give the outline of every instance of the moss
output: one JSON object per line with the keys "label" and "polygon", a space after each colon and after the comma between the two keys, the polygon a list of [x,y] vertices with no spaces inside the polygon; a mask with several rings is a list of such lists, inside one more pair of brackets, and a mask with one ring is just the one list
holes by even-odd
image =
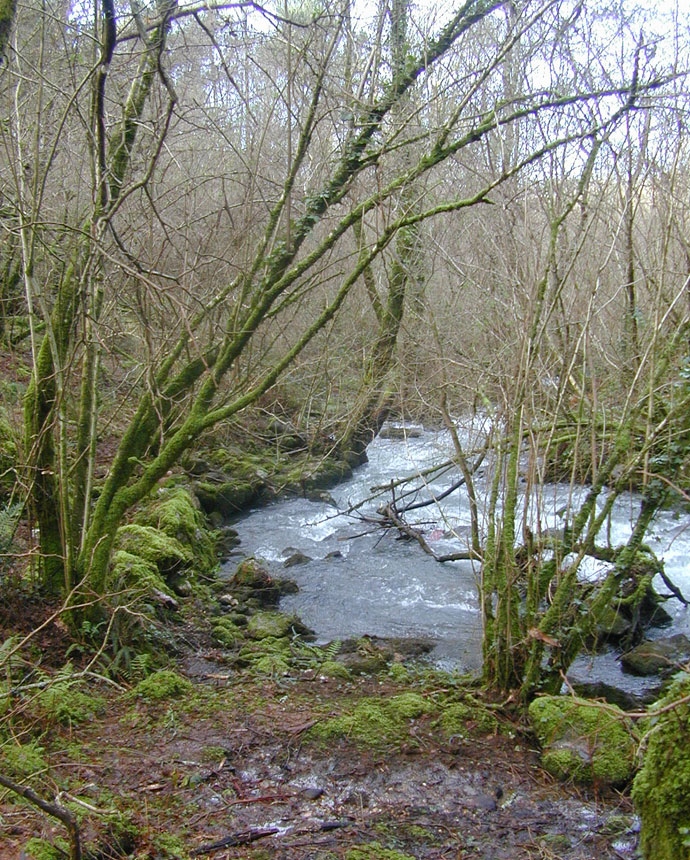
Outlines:
{"label": "moss", "polygon": [[372,842],[366,845],[354,847],[348,850],[346,855],[346,860],[416,860],[412,855],[404,854],[396,850],[383,847],[379,842]]}
{"label": "moss", "polygon": [[283,657],[273,654],[267,654],[254,661],[252,665],[252,672],[259,675],[282,676],[289,674],[290,668],[289,664]]}
{"label": "moss", "polygon": [[227,618],[221,618],[212,626],[212,635],[215,640],[224,646],[230,648],[234,648],[245,641],[245,631],[231,620]]}
{"label": "moss", "polygon": [[62,860],[69,855],[69,846],[66,840],[57,838],[53,844],[41,838],[33,837],[25,843],[24,850],[26,856],[35,860]]}
{"label": "moss", "polygon": [[293,627],[295,627],[296,619],[276,612],[256,612],[249,620],[247,626],[247,632],[250,637],[257,639],[264,639],[268,637],[273,637],[278,638],[288,636],[292,631]]}
{"label": "moss", "polygon": [[18,744],[8,741],[0,746],[0,756],[3,771],[9,778],[20,779],[47,770],[48,766],[45,756],[45,751],[35,740],[25,744]]}
{"label": "moss", "polygon": [[159,497],[138,514],[135,519],[136,524],[154,528],[181,545],[193,550],[194,564],[201,572],[210,572],[215,566],[216,562],[214,542],[206,525],[205,519],[191,493],[183,487],[162,488]]}
{"label": "moss", "polygon": [[349,680],[352,676],[349,670],[343,664],[333,660],[327,660],[322,663],[318,670],[320,674],[326,677],[345,680]]}
{"label": "moss", "polygon": [[133,688],[133,694],[148,701],[157,701],[167,698],[185,695],[192,692],[193,686],[190,681],[171,670],[159,670],[141,681]]}
{"label": "moss", "polygon": [[470,704],[463,702],[455,702],[445,707],[436,723],[447,737],[466,737],[474,731],[484,734],[494,734],[498,732],[499,724],[494,714],[476,702]]}
{"label": "moss", "polygon": [[134,523],[122,527],[118,530],[117,541],[118,549],[123,550],[155,566],[161,574],[175,571],[187,566],[193,559],[192,551],[184,546],[176,539],[153,527]]}
{"label": "moss", "polygon": [[6,413],[4,409],[0,408],[0,494],[5,495],[11,491],[15,480],[15,470],[18,459],[18,452],[12,429],[7,419]]}
{"label": "moss", "polygon": [[269,587],[273,585],[273,581],[267,570],[255,558],[251,557],[243,560],[238,566],[232,579],[232,585],[255,589],[261,589]]}
{"label": "moss", "polygon": [[409,731],[411,721],[433,711],[433,706],[418,693],[409,692],[387,699],[366,698],[359,701],[351,712],[316,725],[310,732],[316,739],[329,740],[340,737],[345,738],[365,747],[380,748],[388,746],[400,746],[404,743],[417,743],[410,738]]}
{"label": "moss", "polygon": [[171,593],[164,579],[159,573],[155,564],[128,551],[121,549],[114,552],[113,563],[109,576],[110,585],[117,590],[132,588],[145,594],[150,594],[155,591],[160,591],[167,594]]}
{"label": "moss", "polygon": [[153,855],[160,860],[185,860],[190,856],[184,841],[180,836],[171,833],[163,832],[157,834],[152,838],[152,842],[154,849]]}
{"label": "moss", "polygon": [[211,745],[204,748],[201,753],[201,759],[203,762],[216,764],[226,758],[229,752],[222,746]]}
{"label": "moss", "polygon": [[214,483],[207,481],[200,481],[195,484],[195,490],[204,511],[208,514],[217,512],[224,517],[229,517],[250,505],[258,496],[262,488],[262,483],[258,480],[234,480],[221,483]]}
{"label": "moss", "polygon": [[399,683],[407,683],[411,678],[411,673],[403,664],[394,662],[389,666],[388,675],[391,679]]}
{"label": "moss", "polygon": [[533,701],[529,708],[529,715],[533,729],[543,749],[542,762],[544,768],[559,778],[570,778],[583,783],[597,782],[601,784],[620,785],[626,783],[632,776],[634,769],[635,744],[624,712],[612,705],[602,708],[586,700],[573,697],[546,696]]}
{"label": "moss", "polygon": [[[690,850],[690,707],[684,703],[649,721],[650,731],[641,769],[634,780],[632,796],[641,820],[640,842],[643,855],[648,860],[689,860]],[[673,683],[664,698],[655,704],[655,709],[667,706],[690,694],[690,677],[684,675]]]}
{"label": "moss", "polygon": [[95,716],[104,710],[105,702],[103,698],[83,691],[79,686],[68,682],[58,681],[39,693],[37,697],[38,707],[42,715],[49,720],[65,725],[75,725],[93,720]]}

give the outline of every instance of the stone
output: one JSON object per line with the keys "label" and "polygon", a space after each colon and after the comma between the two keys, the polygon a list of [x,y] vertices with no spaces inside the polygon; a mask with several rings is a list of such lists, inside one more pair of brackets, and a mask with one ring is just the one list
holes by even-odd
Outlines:
{"label": "stone", "polygon": [[630,780],[634,772],[636,745],[631,733],[631,728],[624,712],[612,705],[604,707],[577,697],[543,696],[534,700],[528,710],[531,726],[542,747],[541,763],[545,770],[561,780],[570,779],[583,784],[622,786]]}
{"label": "stone", "polygon": [[280,638],[296,635],[311,639],[315,634],[308,628],[295,616],[288,616],[277,612],[259,611],[249,618],[247,624],[247,633],[254,639],[261,640],[269,637]]}
{"label": "stone", "polygon": [[313,560],[312,558],[299,551],[297,551],[288,557],[283,563],[283,567],[287,568],[299,565],[307,564]]}
{"label": "stone", "polygon": [[621,663],[624,670],[632,674],[641,675],[667,675],[677,671],[680,666],[690,661],[690,638],[680,633],[666,638],[643,642],[621,657]]}

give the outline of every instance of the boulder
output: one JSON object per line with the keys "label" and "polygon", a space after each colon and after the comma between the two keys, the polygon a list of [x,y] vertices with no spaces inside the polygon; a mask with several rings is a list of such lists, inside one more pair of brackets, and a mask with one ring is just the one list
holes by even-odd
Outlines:
{"label": "boulder", "polygon": [[530,724],[542,747],[541,764],[548,772],[560,779],[571,779],[578,783],[617,786],[623,785],[631,779],[634,771],[636,745],[624,712],[612,705],[603,706],[575,697],[546,696],[534,700],[529,707]]}
{"label": "boulder", "polygon": [[656,640],[643,642],[621,657],[622,668],[632,674],[645,676],[650,675],[668,675],[678,670],[681,665],[690,661],[690,639],[683,634],[676,634],[669,637]]}
{"label": "boulder", "polygon": [[313,631],[309,630],[296,616],[287,616],[280,613],[260,611],[256,613],[249,618],[246,629],[249,636],[258,640],[273,637],[278,639],[296,634],[306,637],[313,636]]}

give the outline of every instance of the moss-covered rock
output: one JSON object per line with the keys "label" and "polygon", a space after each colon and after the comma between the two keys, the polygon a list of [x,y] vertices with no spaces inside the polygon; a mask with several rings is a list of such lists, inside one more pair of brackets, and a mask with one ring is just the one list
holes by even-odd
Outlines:
{"label": "moss-covered rock", "polygon": [[154,563],[121,548],[114,553],[109,579],[109,583],[114,590],[133,589],[144,594],[159,592],[170,595],[170,590]]}
{"label": "moss-covered rock", "polygon": [[[689,860],[690,852],[690,707],[686,702],[648,721],[649,734],[641,768],[633,783],[632,796],[641,820],[640,842],[643,855],[647,860]],[[672,684],[667,693],[655,706],[656,711],[690,695],[690,676],[684,675]]]}
{"label": "moss-covered rock", "polygon": [[249,618],[246,629],[249,636],[255,639],[264,639],[268,637],[280,638],[295,635],[308,635],[312,633],[297,617],[285,615],[277,612],[259,611]]}
{"label": "moss-covered rock", "polygon": [[603,708],[585,700],[572,697],[545,696],[534,700],[529,707],[529,715],[532,727],[543,749],[541,761],[544,768],[559,779],[572,779],[577,782],[613,785],[623,785],[630,780],[634,771],[636,746],[631,733],[631,727],[623,712],[611,705]]}
{"label": "moss-covered rock", "polygon": [[349,680],[352,676],[349,670],[340,662],[333,660],[326,660],[318,667],[319,674],[325,677],[345,680]]}
{"label": "moss-covered rock", "polygon": [[318,724],[310,730],[312,736],[321,740],[331,740],[335,738],[345,738],[365,747],[381,748],[406,744],[416,745],[416,740],[410,736],[410,728],[413,721],[426,714],[432,713],[435,707],[422,696],[412,691],[388,699],[366,698],[359,701],[351,712]]}
{"label": "moss-covered rock", "polygon": [[289,674],[290,670],[290,666],[287,660],[279,655],[275,654],[266,654],[253,662],[251,666],[251,670],[254,674],[276,676],[283,676]]}
{"label": "moss-covered rock", "polygon": [[243,560],[238,566],[231,580],[231,585],[256,590],[262,590],[273,586],[273,580],[269,573],[257,559],[251,557]]}
{"label": "moss-covered rock", "polygon": [[194,486],[196,494],[204,511],[208,514],[217,512],[224,517],[229,517],[243,510],[255,501],[261,493],[262,485],[260,481],[243,480],[239,479],[217,483],[206,481],[197,481]]}
{"label": "moss-covered rock", "polygon": [[183,545],[177,538],[168,535],[154,527],[133,523],[119,528],[117,536],[117,545],[119,549],[139,558],[152,565],[164,576],[170,573],[176,572],[190,564],[193,558],[192,549]]}
{"label": "moss-covered rock", "polygon": [[216,620],[212,627],[212,635],[215,641],[228,648],[235,648],[245,641],[245,630],[239,626],[230,618],[224,617]]}
{"label": "moss-covered rock", "polygon": [[187,488],[179,486],[160,489],[158,496],[134,517],[137,524],[154,528],[173,539],[193,554],[194,567],[203,572],[211,571],[216,565],[215,545],[197,501]]}
{"label": "moss-covered rock", "polygon": [[660,674],[667,675],[678,670],[681,664],[687,663],[690,659],[690,639],[683,634],[676,634],[667,638],[643,642],[621,657],[621,663],[624,670],[633,674],[644,676]]}

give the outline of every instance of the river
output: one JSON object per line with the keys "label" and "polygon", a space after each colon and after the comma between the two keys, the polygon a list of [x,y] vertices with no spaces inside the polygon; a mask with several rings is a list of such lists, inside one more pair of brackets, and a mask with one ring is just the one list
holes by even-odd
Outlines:
{"label": "river", "polygon": [[[272,573],[296,580],[300,592],[282,599],[281,610],[298,614],[317,634],[319,642],[362,635],[433,637],[438,643],[432,657],[440,665],[473,672],[479,670],[481,658],[481,626],[473,563],[466,561],[438,563],[410,541],[400,540],[394,532],[373,531],[364,523],[342,512],[371,495],[371,488],[424,470],[453,456],[452,443],[448,432],[415,428],[420,435],[403,439],[378,438],[367,448],[368,462],[355,470],[352,478],[329,491],[338,508],[325,502],[293,497],[253,511],[233,524],[240,536],[242,553],[263,559]],[[470,515],[466,491],[460,489],[438,505],[419,509],[407,521],[419,524],[437,555],[466,549]],[[657,516],[646,541],[665,563],[666,572],[687,597],[690,592],[690,517],[665,510]],[[562,509],[585,494],[587,489],[555,484],[546,486],[538,505],[533,502],[527,515],[533,527],[538,517],[542,529],[562,525]],[[641,680],[623,677],[614,653],[579,659],[573,669],[578,676],[595,675],[634,691],[645,686]],[[624,542],[631,532],[631,522],[639,508],[639,497],[629,493],[618,500],[607,527],[613,546]],[[690,612],[675,599],[665,605],[674,618],[672,632],[690,633]],[[429,484],[418,496],[438,495],[459,477],[454,469]],[[476,444],[481,429],[467,427],[463,432],[463,444]],[[298,551],[312,560],[285,569],[284,562]],[[486,497],[486,482],[480,470],[475,479],[479,498]],[[582,575],[596,576],[602,564],[591,560]],[[390,496],[385,494],[360,510],[372,512]],[[237,562],[228,562],[227,575]],[[659,592],[667,591],[659,582]]]}

